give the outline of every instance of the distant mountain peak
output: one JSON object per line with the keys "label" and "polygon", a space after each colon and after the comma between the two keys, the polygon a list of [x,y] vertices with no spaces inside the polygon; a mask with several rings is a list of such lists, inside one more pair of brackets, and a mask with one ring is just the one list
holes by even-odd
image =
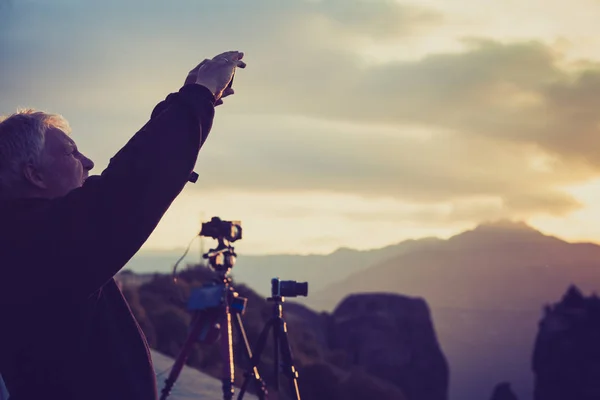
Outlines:
{"label": "distant mountain peak", "polygon": [[475,229],[480,231],[485,230],[489,230],[520,231],[539,232],[534,228],[529,225],[525,222],[520,220],[502,219],[497,220],[486,221],[479,224]]}
{"label": "distant mountain peak", "polygon": [[338,248],[331,253],[328,254],[330,255],[342,253],[354,253],[359,251],[359,250],[345,246]]}
{"label": "distant mountain peak", "polygon": [[474,228],[451,237],[448,242],[453,245],[472,247],[483,246],[487,247],[501,245],[514,242],[529,243],[556,242],[561,240],[555,237],[546,235],[522,221],[517,221],[506,219],[484,222]]}

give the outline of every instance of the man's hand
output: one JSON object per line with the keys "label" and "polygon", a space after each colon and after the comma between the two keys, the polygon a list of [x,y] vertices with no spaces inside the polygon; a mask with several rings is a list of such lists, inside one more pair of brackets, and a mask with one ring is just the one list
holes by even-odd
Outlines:
{"label": "man's hand", "polygon": [[233,87],[231,87],[236,68],[245,68],[246,64],[241,60],[244,55],[242,52],[234,51],[229,51],[216,56],[212,59],[205,59],[188,74],[184,84],[198,84],[206,87],[212,92],[215,97],[216,102],[215,106],[223,103],[222,98],[226,97],[234,93]]}

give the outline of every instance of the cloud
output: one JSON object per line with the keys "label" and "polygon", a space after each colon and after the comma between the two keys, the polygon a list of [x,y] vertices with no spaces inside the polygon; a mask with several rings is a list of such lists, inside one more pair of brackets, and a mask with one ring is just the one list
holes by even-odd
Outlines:
{"label": "cloud", "polygon": [[600,137],[598,133],[600,93],[600,65],[591,62],[576,70],[562,66],[564,60],[550,48],[538,42],[501,43],[487,40],[471,40],[467,51],[459,53],[435,54],[413,62],[395,62],[367,68],[341,54],[339,58],[331,54],[301,56],[305,64],[318,60],[321,73],[317,79],[286,80],[281,77],[297,74],[296,68],[303,69],[309,67],[293,60],[291,70],[265,67],[262,85],[267,86],[268,78],[278,84],[258,99],[244,99],[245,105],[256,111],[268,98],[273,112],[291,113],[329,119],[350,120],[366,123],[408,124],[415,123],[455,130],[458,136],[492,136],[495,140],[537,145],[553,154],[582,162],[600,163]]}
{"label": "cloud", "polygon": [[[374,198],[387,196],[424,205],[423,218],[470,219],[484,214],[523,215],[541,212],[559,216],[580,206],[562,187],[596,176],[599,163],[597,121],[600,67],[592,61],[569,67],[562,55],[540,41],[501,42],[479,38],[464,40],[464,50],[429,55],[420,59],[372,64],[361,55],[371,44],[383,41],[402,43],[417,34],[426,35],[445,19],[434,10],[388,1],[295,1],[274,3],[265,0],[210,3],[210,7],[192,0],[165,3],[160,1],[100,2],[67,0],[54,3],[18,3],[12,7],[11,23],[0,39],[0,69],[0,111],[9,111],[22,104],[64,113],[81,135],[82,148],[89,147],[106,159],[146,120],[153,106],[169,92],[177,89],[187,73],[201,58],[234,48],[246,51],[249,67],[236,78],[237,94],[218,112],[214,131],[198,162],[202,188],[235,189],[258,192],[328,191]],[[436,209],[440,202],[451,204],[450,208]]]}
{"label": "cloud", "polygon": [[[108,1],[103,2],[63,0],[49,4],[39,1],[17,2],[11,11],[11,24],[0,47],[6,63],[0,86],[9,87],[23,98],[38,97],[40,103],[67,107],[70,101],[53,98],[51,94],[60,91],[66,99],[77,95],[79,111],[99,108],[114,111],[111,100],[117,87],[121,89],[121,95],[136,111],[149,106],[145,101],[138,105],[140,96],[150,97],[151,90],[162,93],[175,89],[189,70],[202,59],[229,49],[238,49],[246,51],[255,72],[266,71],[265,66],[271,64],[280,69],[290,68],[295,59],[309,56],[313,47],[321,48],[343,62],[339,51],[347,52],[348,61],[356,59],[355,51],[366,43],[358,44],[357,39],[380,40],[384,37],[398,37],[431,25],[438,17],[436,12],[385,0],[373,1],[325,1],[315,2],[299,1],[279,2],[275,8],[269,0],[220,2],[210,4],[189,0],[169,2],[135,0],[126,2]],[[284,76],[284,80],[310,77],[313,81],[321,74],[318,61],[312,69],[304,69],[296,76]],[[268,91],[278,82],[270,81],[270,85],[262,88]],[[86,87],[87,97],[80,94],[82,85]],[[256,80],[260,74],[249,79]]]}
{"label": "cloud", "polygon": [[[455,132],[416,126],[380,127],[366,124],[345,124],[305,118],[285,117],[244,116],[238,119],[221,119],[199,160],[200,186],[209,189],[225,189],[234,187],[240,190],[296,192],[313,190],[337,193],[352,193],[371,198],[390,197],[416,203],[435,204],[442,201],[461,202],[480,197],[493,199],[494,205],[504,213],[517,213],[521,215],[533,212],[535,202],[543,212],[556,215],[578,208],[578,202],[560,189],[578,179],[583,180],[595,172],[584,166],[573,166],[560,159],[544,157],[539,149],[510,142],[498,142],[492,137],[465,136],[456,138]],[[209,173],[204,171],[214,171],[213,165],[220,165],[218,172]]]}
{"label": "cloud", "polygon": [[368,1],[362,0],[332,0],[315,3],[314,8],[310,10],[313,16],[322,16],[322,22],[331,28],[353,37],[363,36],[378,40],[390,40],[412,34],[439,24],[443,21],[443,15],[433,10],[419,7],[414,5],[407,5],[391,0]]}

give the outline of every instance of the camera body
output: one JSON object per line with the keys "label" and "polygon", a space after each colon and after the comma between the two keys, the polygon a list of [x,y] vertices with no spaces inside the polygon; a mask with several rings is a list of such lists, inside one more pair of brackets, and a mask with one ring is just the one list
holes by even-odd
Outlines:
{"label": "camera body", "polygon": [[242,238],[242,232],[241,221],[224,221],[217,217],[213,217],[210,221],[202,224],[200,236],[210,237],[214,239],[223,239],[230,242],[234,242]]}
{"label": "camera body", "polygon": [[273,278],[271,282],[272,285],[271,289],[271,293],[273,297],[288,297],[307,296],[308,292],[308,282],[299,282],[291,280],[283,281],[277,278]]}

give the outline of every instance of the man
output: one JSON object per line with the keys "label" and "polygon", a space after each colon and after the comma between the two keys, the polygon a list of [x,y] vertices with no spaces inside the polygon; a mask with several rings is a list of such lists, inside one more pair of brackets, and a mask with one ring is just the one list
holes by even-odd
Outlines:
{"label": "man", "polygon": [[0,122],[0,371],[12,400],[70,399],[93,400],[153,400],[157,398],[156,381],[146,341],[113,277],[142,246],[172,202],[186,184],[195,164],[198,153],[212,126],[214,106],[222,103],[222,98],[232,94],[231,82],[237,67],[244,68],[243,53],[233,51],[205,60],[190,72],[183,87],[156,106],[148,123],[120,150],[100,176],[87,177],[94,164],[79,151],[74,141],[67,135],[68,125],[61,117],[33,111],[17,113]]}

